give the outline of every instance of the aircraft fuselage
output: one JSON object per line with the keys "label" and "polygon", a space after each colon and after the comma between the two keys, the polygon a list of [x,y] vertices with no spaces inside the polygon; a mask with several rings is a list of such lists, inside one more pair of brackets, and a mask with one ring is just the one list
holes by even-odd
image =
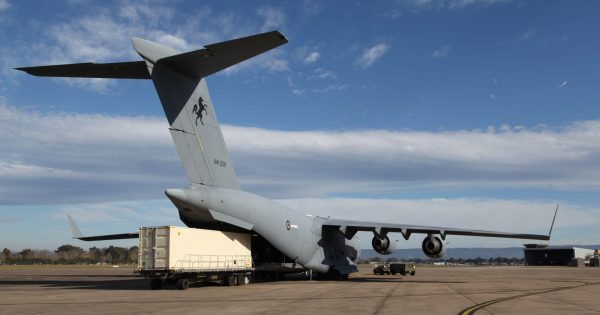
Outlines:
{"label": "aircraft fuselage", "polygon": [[277,202],[245,191],[204,186],[196,186],[189,189],[167,189],[166,194],[180,210],[180,214],[190,221],[205,220],[219,221],[248,230],[255,231],[288,257],[307,268],[320,273],[327,273],[336,270],[343,275],[357,271],[354,263],[359,257],[359,241],[357,236],[348,241],[338,230],[323,229],[322,224],[324,218],[308,216],[292,210]]}

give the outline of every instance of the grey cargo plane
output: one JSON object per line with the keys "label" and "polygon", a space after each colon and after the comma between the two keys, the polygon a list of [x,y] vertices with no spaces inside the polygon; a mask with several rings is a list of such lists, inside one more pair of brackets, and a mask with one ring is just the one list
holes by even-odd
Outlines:
{"label": "grey cargo plane", "polygon": [[[392,254],[396,241],[390,233],[399,233],[407,241],[412,234],[426,234],[421,248],[427,257],[438,258],[443,256],[446,248],[443,242],[448,235],[475,236],[543,240],[549,240],[554,220],[547,235],[524,234],[442,227],[356,221],[303,215],[269,199],[241,190],[215,113],[215,108],[208,91],[205,77],[286,43],[287,39],[278,31],[265,33],[209,45],[202,49],[183,53],[172,48],[139,38],[132,38],[134,48],[143,59],[139,61],[112,63],[84,63],[18,68],[34,76],[133,79],[152,79],[170,126],[169,130],[190,183],[188,188],[167,189],[165,193],[177,208],[181,221],[190,227],[230,231],[244,231],[261,237],[265,246],[269,246],[305,268],[319,273],[345,278],[351,273],[357,271],[356,262],[360,250],[357,231],[369,231],[373,233],[372,248],[381,254]],[[138,238],[138,233],[116,234],[84,237],[75,226],[76,238],[86,241],[131,238]]]}

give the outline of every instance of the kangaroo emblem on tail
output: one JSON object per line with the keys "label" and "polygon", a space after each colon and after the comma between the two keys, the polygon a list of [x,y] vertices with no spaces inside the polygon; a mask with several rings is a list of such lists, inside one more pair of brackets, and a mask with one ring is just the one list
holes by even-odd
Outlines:
{"label": "kangaroo emblem on tail", "polygon": [[204,104],[203,99],[202,97],[199,97],[198,104],[194,104],[194,106],[192,112],[197,115],[196,116],[195,124],[197,125],[198,120],[198,118],[203,126],[202,116],[203,117],[202,111],[208,114],[207,109],[208,105]]}

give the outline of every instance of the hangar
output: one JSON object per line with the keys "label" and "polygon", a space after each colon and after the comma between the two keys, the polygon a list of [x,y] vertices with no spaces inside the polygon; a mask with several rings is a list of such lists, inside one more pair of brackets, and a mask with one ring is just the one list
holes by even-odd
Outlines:
{"label": "hangar", "polygon": [[550,246],[543,244],[524,244],[524,254],[525,264],[530,266],[541,265],[573,265],[573,259],[580,258],[585,260],[586,256],[594,254],[595,250],[570,246]]}

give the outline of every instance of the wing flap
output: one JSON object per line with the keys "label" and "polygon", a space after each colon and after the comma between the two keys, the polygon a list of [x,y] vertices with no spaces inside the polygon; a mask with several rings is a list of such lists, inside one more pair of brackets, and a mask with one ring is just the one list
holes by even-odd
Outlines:
{"label": "wing flap", "polygon": [[45,66],[30,67],[14,68],[35,76],[50,77],[69,77],[92,78],[136,79],[150,79],[147,67],[145,61],[136,61],[132,62],[106,63],[81,63]]}

